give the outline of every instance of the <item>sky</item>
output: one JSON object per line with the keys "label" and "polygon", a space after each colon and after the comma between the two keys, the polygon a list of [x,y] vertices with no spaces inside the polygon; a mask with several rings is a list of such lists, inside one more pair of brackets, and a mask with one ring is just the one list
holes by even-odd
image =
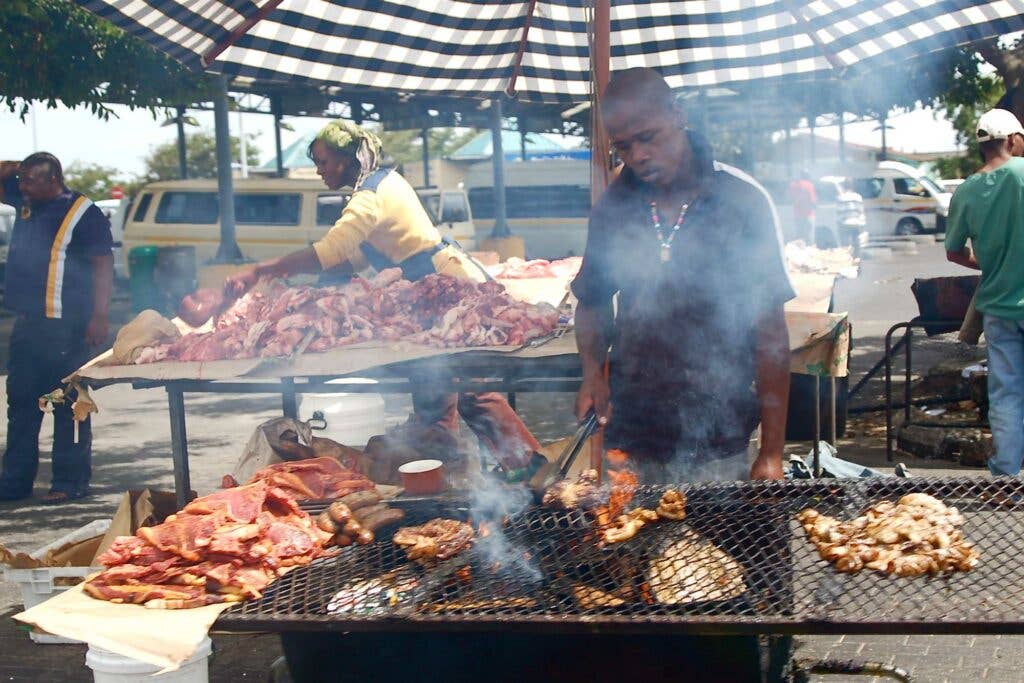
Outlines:
{"label": "sky", "polygon": [[[67,166],[76,161],[114,167],[125,177],[142,174],[146,154],[157,145],[175,140],[175,126],[161,126],[165,118],[142,110],[132,111],[122,106],[111,107],[117,116],[105,122],[83,108],[70,110],[62,106],[52,109],[36,105],[34,122],[31,116],[22,121],[17,114],[4,110],[0,114],[0,138],[3,142],[0,157],[19,160],[38,149],[54,153]],[[949,122],[928,108],[890,117],[888,143],[891,148],[907,152],[948,151],[956,149],[955,133]],[[246,114],[231,113],[229,123],[233,134],[237,134],[240,124],[247,134],[256,133],[261,163],[274,158],[273,125],[270,115]],[[880,132],[876,130],[878,123],[873,121],[846,125],[846,140],[859,144],[880,145]],[[318,129],[326,120],[310,117],[284,117],[295,131],[282,130],[282,144],[286,146],[308,131]],[[189,112],[203,129],[213,131],[213,113]],[[838,128],[816,128],[817,134],[838,139]]]}

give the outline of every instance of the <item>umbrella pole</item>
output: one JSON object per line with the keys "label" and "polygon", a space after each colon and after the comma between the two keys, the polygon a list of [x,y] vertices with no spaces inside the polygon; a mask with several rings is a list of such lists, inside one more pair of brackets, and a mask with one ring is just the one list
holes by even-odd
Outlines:
{"label": "umbrella pole", "polygon": [[591,118],[591,188],[592,204],[596,202],[608,185],[609,177],[609,148],[600,115],[600,99],[610,79],[610,0],[595,0],[593,34],[591,46],[591,69],[593,76]]}

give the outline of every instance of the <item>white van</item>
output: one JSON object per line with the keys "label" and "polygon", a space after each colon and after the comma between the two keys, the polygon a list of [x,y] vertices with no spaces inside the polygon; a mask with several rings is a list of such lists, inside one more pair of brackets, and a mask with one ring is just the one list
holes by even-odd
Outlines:
{"label": "white van", "polygon": [[115,278],[126,279],[128,274],[123,253],[123,245],[125,216],[131,203],[130,197],[121,199],[111,199],[99,200],[94,203],[108,219],[111,225],[111,232],[113,241],[114,271]]}
{"label": "white van", "polygon": [[867,231],[872,236],[906,235],[930,232],[944,232],[951,194],[942,190],[935,181],[918,169],[905,163],[890,161],[881,161],[871,177],[858,177],[852,179],[853,190],[862,196],[867,222]]}
{"label": "white van", "polygon": [[[527,257],[553,259],[571,255],[582,255],[585,247],[591,201],[590,190],[590,162],[586,160],[562,159],[507,162],[504,167],[507,224],[512,234],[523,238]],[[495,206],[492,161],[485,161],[473,165],[467,172],[464,182],[479,234],[488,235],[494,227]]]}
{"label": "white van", "polygon": [[[330,191],[319,180],[274,178],[270,179],[234,179],[236,237],[240,250],[245,257],[256,260],[271,258],[308,246],[323,236],[338,219],[350,196],[350,190]],[[133,201],[124,224],[123,260],[135,246],[147,245],[166,246],[188,245],[195,246],[199,264],[214,258],[220,241],[219,204],[216,179],[196,179],[157,182],[145,186]],[[430,211],[432,201],[436,207],[432,216],[443,237],[456,240],[466,249],[475,249],[475,236],[467,199],[461,191],[443,191],[428,189],[421,197]]]}
{"label": "white van", "polygon": [[17,215],[14,207],[6,204],[0,204],[0,273],[2,273],[2,269],[6,264],[10,241],[13,232],[13,228]]}

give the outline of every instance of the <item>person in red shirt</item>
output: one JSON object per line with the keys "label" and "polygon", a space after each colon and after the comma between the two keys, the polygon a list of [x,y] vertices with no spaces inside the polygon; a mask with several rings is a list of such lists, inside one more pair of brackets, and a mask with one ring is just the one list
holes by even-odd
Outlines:
{"label": "person in red shirt", "polygon": [[789,185],[789,197],[792,202],[795,232],[794,239],[802,239],[809,244],[814,244],[814,223],[817,200],[815,188],[809,171],[805,170]]}

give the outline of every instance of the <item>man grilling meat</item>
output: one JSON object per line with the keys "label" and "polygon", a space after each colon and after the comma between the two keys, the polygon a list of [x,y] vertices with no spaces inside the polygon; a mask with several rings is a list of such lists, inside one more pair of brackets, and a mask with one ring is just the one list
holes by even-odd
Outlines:
{"label": "man grilling meat", "polygon": [[[575,320],[585,375],[577,406],[582,414],[593,406],[607,427],[607,445],[629,451],[640,474],[650,482],[674,478],[780,478],[785,411],[788,392],[788,346],[782,306],[793,295],[783,267],[773,206],[757,185],[734,169],[713,162],[706,141],[687,129],[668,87],[655,71],[629,69],[609,83],[602,112],[609,134],[626,166],[593,211],[583,268],[573,287],[580,303]],[[447,681],[638,681],[642,680],[757,681],[761,677],[757,639],[596,633],[580,634],[457,631],[442,631],[381,636],[356,632],[339,636],[304,634],[281,638],[297,681],[330,680],[322,661],[355,662],[344,670],[351,679],[404,680],[428,671],[433,679]],[[747,446],[760,418],[763,426],[762,451],[751,464]],[[601,374],[609,347],[613,347],[610,384]],[[374,653],[364,658],[339,656],[341,651]],[[618,317],[613,319],[611,303],[619,292]]]}
{"label": "man grilling meat", "polygon": [[[583,265],[571,288],[577,297],[576,334],[585,377],[576,401],[579,417],[593,408],[606,428],[606,446],[626,450],[643,481],[771,479],[782,478],[782,452],[789,381],[788,342],[783,306],[794,294],[784,267],[776,214],[769,197],[757,183],[738,170],[715,161],[708,140],[686,126],[685,116],[661,75],[650,69],[631,69],[616,74],[606,89],[600,112],[610,139],[625,167],[592,210]],[[755,457],[752,446],[760,423],[761,443]],[[613,314],[613,297],[618,294],[617,314]],[[609,361],[610,378],[603,372]]]}
{"label": "man grilling meat", "polygon": [[[483,273],[462,250],[442,242],[441,236],[425,211],[413,187],[393,169],[382,166],[382,146],[379,137],[351,122],[334,121],[322,128],[307,151],[324,183],[333,191],[350,185],[355,190],[337,223],[313,246],[248,267],[227,280],[226,289],[232,296],[241,296],[262,277],[285,277],[296,274],[344,270],[350,273],[372,266],[378,270],[399,267],[406,279],[415,281],[431,273],[480,280]],[[540,445],[500,393],[458,394],[421,390],[413,395],[414,412],[420,425],[437,425],[457,433],[460,413],[480,440],[506,470],[522,469],[536,459]],[[427,385],[440,378],[424,377],[420,383]]]}

